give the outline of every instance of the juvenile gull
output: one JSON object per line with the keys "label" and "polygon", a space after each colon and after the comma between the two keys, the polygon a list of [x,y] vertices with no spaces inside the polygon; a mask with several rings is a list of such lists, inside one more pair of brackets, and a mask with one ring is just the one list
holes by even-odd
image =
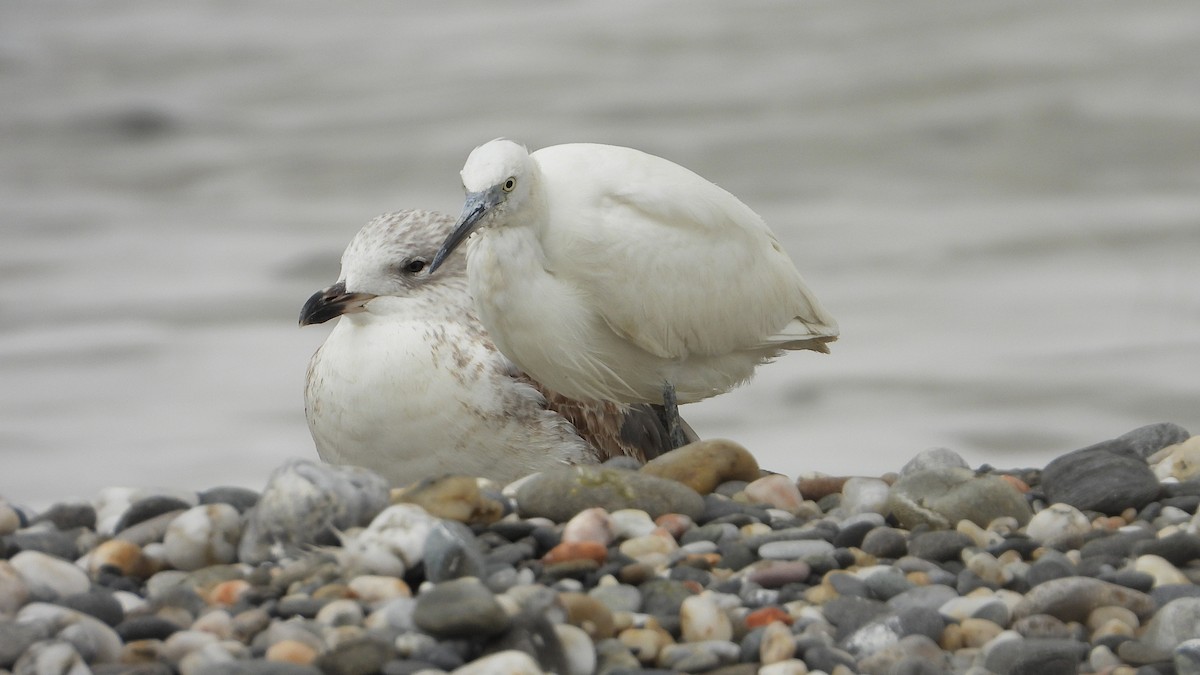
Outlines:
{"label": "juvenile gull", "polygon": [[427,211],[404,211],[376,217],[355,236],[345,251],[338,283],[314,294],[301,309],[300,325],[316,324],[342,317],[309,363],[305,393],[306,417],[320,457],[327,462],[368,467],[397,485],[444,473],[461,473],[506,482],[552,466],[600,461],[623,454],[644,461],[670,446],[658,416],[646,407],[577,402],[549,391],[519,372],[495,347],[476,318],[468,294],[464,256],[447,257],[437,277],[422,273],[455,223],[452,217]]}
{"label": "juvenile gull", "polygon": [[431,273],[476,229],[480,235],[469,251],[469,285],[483,323],[499,349],[522,369],[555,390],[581,400],[665,404],[675,443],[680,443],[675,403],[698,401],[726,391],[748,380],[757,366],[787,350],[805,349],[826,352],[839,333],[836,322],[821,306],[763,220],[733,195],[678,164],[633,149],[595,144],[565,144],[530,152],[514,142],[498,139],[473,150],[460,174],[467,196],[460,220],[430,265]]}

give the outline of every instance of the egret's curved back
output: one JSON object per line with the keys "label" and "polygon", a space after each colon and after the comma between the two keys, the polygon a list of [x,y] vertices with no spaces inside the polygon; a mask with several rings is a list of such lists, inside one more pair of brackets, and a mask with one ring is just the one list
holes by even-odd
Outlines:
{"label": "egret's curved back", "polygon": [[820,305],[773,234],[760,217],[735,196],[680,165],[634,149],[594,144],[567,144],[540,149],[530,156],[536,170],[535,199],[511,217],[543,225],[540,237],[548,261],[571,261],[550,270],[589,294],[590,303],[612,329],[651,353],[673,359],[774,346],[820,349],[823,342],[838,335],[835,321]]}

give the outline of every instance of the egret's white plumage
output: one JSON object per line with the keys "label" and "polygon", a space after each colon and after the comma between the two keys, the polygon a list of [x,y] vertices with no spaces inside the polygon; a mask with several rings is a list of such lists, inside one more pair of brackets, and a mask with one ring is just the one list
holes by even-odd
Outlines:
{"label": "egret's white plumage", "polygon": [[473,150],[461,173],[468,198],[455,233],[448,238],[433,265],[479,227],[468,254],[470,288],[484,325],[503,354],[548,386],[574,398],[635,403],[662,403],[665,383],[673,386],[680,402],[696,401],[727,391],[750,378],[756,366],[789,349],[825,351],[838,334],[836,322],[821,306],[763,220],[733,195],[678,164],[633,149],[595,144],[561,144],[529,153],[520,145],[501,138]]}
{"label": "egret's white plumage", "polygon": [[320,457],[327,462],[371,467],[397,485],[444,473],[461,473],[505,482],[554,466],[601,461],[615,455],[654,456],[668,447],[661,421],[652,411],[639,407],[578,402],[547,390],[518,371],[493,345],[475,316],[467,289],[465,262],[461,254],[448,259],[437,277],[423,273],[455,222],[449,216],[425,211],[407,211],[379,216],[364,227],[346,248],[338,283],[311,296],[301,313],[302,326],[342,317],[310,362],[305,392],[306,416]]}

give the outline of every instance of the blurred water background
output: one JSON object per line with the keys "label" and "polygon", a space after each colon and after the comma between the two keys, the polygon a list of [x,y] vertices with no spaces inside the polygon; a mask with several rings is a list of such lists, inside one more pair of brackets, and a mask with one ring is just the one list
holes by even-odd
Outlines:
{"label": "blurred water background", "polygon": [[270,469],[291,456],[316,458],[303,418],[301,390],[306,362],[329,328],[296,328],[297,311],[310,293],[336,280],[340,251],[360,226],[377,213],[416,206],[457,213],[462,201],[457,172],[473,146],[502,135],[534,147],[593,140],[637,147],[681,163],[734,192],[766,218],[844,331],[831,356],[792,354],[761,370],[751,386],[683,410],[701,435],[736,438],[775,471],[879,474],[931,445],[954,448],[974,464],[1029,466],[1153,421],[1174,421],[1200,432],[1200,5],[1194,2],[896,3],[675,1],[359,3],[113,0],[101,3],[5,0],[0,18],[0,496],[37,505],[119,484],[200,488],[226,483],[261,488]]}

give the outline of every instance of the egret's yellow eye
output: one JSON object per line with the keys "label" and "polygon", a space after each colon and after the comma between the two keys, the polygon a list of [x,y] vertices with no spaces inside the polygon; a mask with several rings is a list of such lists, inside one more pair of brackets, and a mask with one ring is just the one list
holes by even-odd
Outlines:
{"label": "egret's yellow eye", "polygon": [[515,185],[515,177],[510,177],[502,184],[502,189],[506,192],[510,192],[514,189]]}

